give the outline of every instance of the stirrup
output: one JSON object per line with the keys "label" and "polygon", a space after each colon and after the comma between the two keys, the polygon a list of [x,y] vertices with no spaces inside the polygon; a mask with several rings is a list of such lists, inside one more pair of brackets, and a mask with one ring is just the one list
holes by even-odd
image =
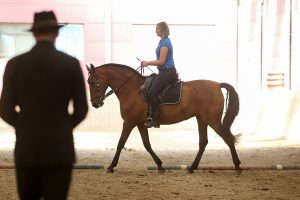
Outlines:
{"label": "stirrup", "polygon": [[143,124],[148,128],[152,128],[152,127],[156,128],[160,128],[160,124],[159,124],[154,120],[151,118],[147,118],[146,122]]}
{"label": "stirrup", "polygon": [[151,128],[153,125],[153,119],[149,117],[148,117],[145,123],[144,124],[147,128]]}

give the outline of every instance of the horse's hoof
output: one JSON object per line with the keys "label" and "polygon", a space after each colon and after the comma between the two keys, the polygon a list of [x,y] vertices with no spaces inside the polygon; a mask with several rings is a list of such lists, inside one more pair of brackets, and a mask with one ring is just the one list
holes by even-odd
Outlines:
{"label": "horse's hoof", "polygon": [[106,173],[112,173],[110,174],[114,173],[114,170],[109,168],[108,168],[106,169]]}
{"label": "horse's hoof", "polygon": [[187,168],[187,172],[191,174],[195,173],[194,172],[194,171],[189,165]]}
{"label": "horse's hoof", "polygon": [[237,176],[241,175],[243,170],[240,168],[235,170],[235,175]]}
{"label": "horse's hoof", "polygon": [[158,169],[158,173],[160,174],[164,174],[165,173],[165,169]]}

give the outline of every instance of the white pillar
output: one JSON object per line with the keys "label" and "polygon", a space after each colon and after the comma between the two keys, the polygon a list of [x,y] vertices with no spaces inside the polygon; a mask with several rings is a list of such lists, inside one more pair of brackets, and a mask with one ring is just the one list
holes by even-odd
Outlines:
{"label": "white pillar", "polygon": [[105,62],[108,63],[112,62],[112,4],[111,0],[106,0],[105,3]]}

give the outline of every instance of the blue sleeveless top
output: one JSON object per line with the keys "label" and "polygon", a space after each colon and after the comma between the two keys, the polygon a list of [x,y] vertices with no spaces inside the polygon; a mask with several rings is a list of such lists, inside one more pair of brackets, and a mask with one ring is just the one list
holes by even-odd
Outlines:
{"label": "blue sleeveless top", "polygon": [[171,41],[168,37],[165,37],[161,39],[156,49],[156,56],[158,61],[160,57],[161,46],[162,48],[163,46],[168,48],[168,52],[166,61],[164,65],[161,67],[170,68],[175,67],[173,56],[173,49]]}

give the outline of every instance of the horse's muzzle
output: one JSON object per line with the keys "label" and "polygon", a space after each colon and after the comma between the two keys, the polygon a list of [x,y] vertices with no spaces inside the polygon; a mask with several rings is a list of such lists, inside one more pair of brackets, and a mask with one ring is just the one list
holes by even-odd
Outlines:
{"label": "horse's muzzle", "polygon": [[104,104],[104,102],[99,102],[101,101],[95,102],[96,101],[92,102],[92,106],[96,108],[102,107]]}
{"label": "horse's muzzle", "polygon": [[91,101],[93,107],[98,108],[103,106],[104,104],[104,100],[103,102],[104,98],[100,97],[98,98],[96,98]]}

